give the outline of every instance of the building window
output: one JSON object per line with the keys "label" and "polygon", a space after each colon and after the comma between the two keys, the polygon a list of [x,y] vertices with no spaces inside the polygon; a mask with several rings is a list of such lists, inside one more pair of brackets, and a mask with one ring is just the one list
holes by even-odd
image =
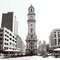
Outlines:
{"label": "building window", "polygon": [[5,39],[6,41],[6,38]]}
{"label": "building window", "polygon": [[58,33],[60,33],[59,31]]}
{"label": "building window", "polygon": [[60,44],[60,39],[58,39],[58,44]]}
{"label": "building window", "polygon": [[17,39],[16,37],[15,39]]}
{"label": "building window", "polygon": [[54,33],[56,33],[55,31]]}
{"label": "building window", "polygon": [[10,46],[12,44],[10,41]]}
{"label": "building window", "polygon": [[9,44],[5,42],[5,45],[7,45]]}
{"label": "building window", "polygon": [[5,32],[9,34],[9,32],[5,30]]}
{"label": "building window", "polygon": [[8,43],[7,44],[8,46]]}
{"label": "building window", "polygon": [[14,40],[13,41],[14,43]]}
{"label": "building window", "polygon": [[32,27],[31,30],[31,34],[33,30],[33,29]]}
{"label": "building window", "polygon": [[29,43],[32,45],[33,45],[33,42]]}
{"label": "building window", "polygon": [[1,37],[3,34],[0,34]]}
{"label": "building window", "polygon": [[31,26],[33,25],[32,23]]}
{"label": "building window", "polygon": [[12,34],[9,35],[12,36]]}
{"label": "building window", "polygon": [[3,40],[3,38],[0,38],[0,40]]}
{"label": "building window", "polygon": [[33,36],[34,35],[31,35],[31,39]]}
{"label": "building window", "polygon": [[56,34],[54,34],[54,37],[56,37]]}
{"label": "building window", "polygon": [[14,39],[14,36],[13,37]]}
{"label": "building window", "polygon": [[15,43],[17,43],[16,40]]}
{"label": "building window", "polygon": [[31,10],[32,12],[32,9]]}
{"label": "building window", "polygon": [[57,43],[56,38],[55,40],[55,46]]}
{"label": "building window", "polygon": [[14,51],[14,48],[13,49]]}
{"label": "building window", "polygon": [[0,30],[0,32],[3,32],[3,30]]}
{"label": "building window", "polygon": [[6,37],[10,37],[8,36],[5,34]]}
{"label": "building window", "polygon": [[58,34],[58,37],[60,37],[60,34]]}
{"label": "building window", "polygon": [[10,41],[9,40],[5,38],[6,41]]}
{"label": "building window", "polygon": [[6,46],[6,43],[5,44]]}
{"label": "building window", "polygon": [[8,38],[7,41],[9,41]]}
{"label": "building window", "polygon": [[6,50],[6,47],[3,48]]}
{"label": "building window", "polygon": [[10,40],[12,40],[11,37]]}
{"label": "building window", "polygon": [[4,47],[5,50],[9,49],[7,48],[9,47]]}

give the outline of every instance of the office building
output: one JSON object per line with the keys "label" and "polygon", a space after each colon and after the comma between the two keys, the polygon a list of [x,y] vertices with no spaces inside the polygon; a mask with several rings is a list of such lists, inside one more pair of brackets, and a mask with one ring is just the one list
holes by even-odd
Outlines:
{"label": "office building", "polygon": [[50,35],[49,46],[51,48],[55,48],[60,47],[60,29],[54,29],[51,33]]}
{"label": "office building", "polygon": [[17,47],[17,39],[15,35],[9,30],[7,28],[3,27],[4,28],[0,28],[0,52],[7,52],[12,51],[16,51]]}
{"label": "office building", "polygon": [[18,23],[16,19],[16,15],[15,17],[13,12],[9,12],[7,13],[3,13],[2,16],[2,20],[1,27],[5,27],[11,31],[16,35],[18,35]]}

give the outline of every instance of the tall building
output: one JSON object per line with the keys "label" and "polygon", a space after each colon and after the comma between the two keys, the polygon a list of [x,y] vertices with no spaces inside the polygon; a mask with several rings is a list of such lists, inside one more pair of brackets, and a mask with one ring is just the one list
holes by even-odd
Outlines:
{"label": "tall building", "polygon": [[27,20],[28,24],[28,34],[26,40],[26,54],[29,55],[36,55],[37,53],[37,37],[35,31],[35,26],[36,20],[35,19],[35,15],[34,11],[35,11],[34,7],[31,5],[28,9],[28,22]]}
{"label": "tall building", "polygon": [[60,47],[60,29],[55,29],[51,32],[50,37],[49,44],[49,48],[55,48]]}
{"label": "tall building", "polygon": [[2,22],[1,27],[5,27],[11,31],[16,35],[18,34],[18,22],[16,20],[16,15],[15,17],[13,12],[9,12],[7,13],[3,13],[2,16]]}

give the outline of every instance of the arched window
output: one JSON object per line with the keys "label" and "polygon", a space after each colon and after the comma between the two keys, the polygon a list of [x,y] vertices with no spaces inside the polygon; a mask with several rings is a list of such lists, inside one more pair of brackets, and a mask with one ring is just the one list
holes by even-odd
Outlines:
{"label": "arched window", "polygon": [[31,10],[32,12],[32,9]]}
{"label": "arched window", "polygon": [[31,34],[33,30],[33,29],[32,27],[31,30]]}

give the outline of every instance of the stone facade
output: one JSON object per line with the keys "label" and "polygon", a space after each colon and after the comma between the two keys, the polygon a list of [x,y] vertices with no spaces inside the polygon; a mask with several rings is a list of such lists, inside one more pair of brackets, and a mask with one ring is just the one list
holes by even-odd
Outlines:
{"label": "stone facade", "polygon": [[28,22],[27,20],[28,24],[28,35],[26,41],[26,54],[29,55],[36,55],[37,53],[37,37],[35,31],[35,23],[36,23],[34,10],[35,10],[33,6],[31,5],[28,9],[29,13],[28,14]]}

